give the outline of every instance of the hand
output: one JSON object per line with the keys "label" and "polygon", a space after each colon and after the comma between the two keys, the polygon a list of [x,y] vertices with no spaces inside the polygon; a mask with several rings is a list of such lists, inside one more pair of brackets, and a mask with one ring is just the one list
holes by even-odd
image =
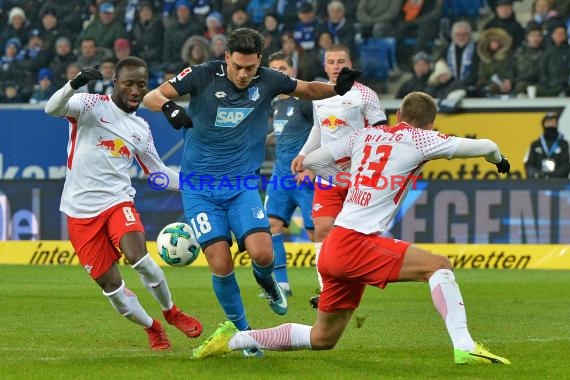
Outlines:
{"label": "hand", "polygon": [[162,105],[162,111],[169,122],[173,127],[178,130],[184,127],[185,129],[192,128],[193,124],[192,120],[189,115],[185,112],[184,108],[178,105],[174,101],[170,100]]}
{"label": "hand", "polygon": [[86,67],[81,69],[81,70],[70,82],[71,87],[76,90],[85,85],[92,80],[98,80],[103,79],[102,74],[98,70],[98,66],[93,67]]}
{"label": "hand", "polygon": [[342,96],[348,92],[352,87],[356,78],[357,78],[363,73],[359,70],[351,69],[347,67],[343,67],[340,72],[337,78],[336,84],[334,85],[334,89],[337,94]]}
{"label": "hand", "polygon": [[308,184],[313,183],[315,179],[315,175],[311,170],[307,169],[304,170],[296,174],[295,179],[298,186],[302,183]]}
{"label": "hand", "polygon": [[303,171],[303,164],[305,156],[301,155],[300,155],[293,159],[293,160],[291,164],[291,169],[292,173],[296,175],[298,173]]}
{"label": "hand", "polygon": [[495,164],[499,173],[505,173],[503,174],[509,173],[510,169],[510,164],[508,160],[503,156],[502,155],[502,159],[500,163]]}

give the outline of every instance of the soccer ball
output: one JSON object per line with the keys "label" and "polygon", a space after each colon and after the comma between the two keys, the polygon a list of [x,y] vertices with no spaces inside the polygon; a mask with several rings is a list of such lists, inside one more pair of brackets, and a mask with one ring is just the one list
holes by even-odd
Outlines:
{"label": "soccer ball", "polygon": [[196,260],[201,250],[198,242],[191,227],[185,223],[171,223],[162,229],[157,238],[157,249],[160,256],[166,264],[173,266],[187,266]]}

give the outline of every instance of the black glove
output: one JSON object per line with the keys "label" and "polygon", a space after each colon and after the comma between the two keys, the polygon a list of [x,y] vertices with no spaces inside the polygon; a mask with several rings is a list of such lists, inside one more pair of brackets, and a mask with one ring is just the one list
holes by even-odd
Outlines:
{"label": "black glove", "polygon": [[500,163],[495,164],[499,173],[505,173],[503,174],[509,173],[510,169],[510,164],[508,160],[503,156],[502,155],[502,159]]}
{"label": "black glove", "polygon": [[92,80],[98,80],[103,79],[102,74],[97,70],[98,66],[94,67],[86,67],[81,69],[81,70],[70,82],[71,87],[76,90],[85,85]]}
{"label": "black glove", "polygon": [[173,101],[169,99],[162,107],[162,111],[171,125],[178,130],[183,127],[186,129],[193,127],[193,122],[189,115],[185,112],[184,108],[178,105]]}
{"label": "black glove", "polygon": [[352,87],[356,78],[357,78],[363,73],[359,70],[351,69],[347,67],[343,67],[340,72],[337,78],[336,84],[334,85],[334,89],[337,94],[342,96],[348,92]]}

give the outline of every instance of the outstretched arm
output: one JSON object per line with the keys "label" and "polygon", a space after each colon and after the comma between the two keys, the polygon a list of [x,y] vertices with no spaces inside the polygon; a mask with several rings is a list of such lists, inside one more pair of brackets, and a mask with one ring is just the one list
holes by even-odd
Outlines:
{"label": "outstretched arm", "polygon": [[496,165],[499,173],[509,173],[510,169],[510,164],[506,158],[501,153],[499,148],[495,142],[487,139],[472,139],[460,138],[460,142],[456,151],[453,155],[454,158],[483,157],[488,161]]}
{"label": "outstretched arm", "polygon": [[290,95],[312,100],[317,100],[332,97],[336,95],[345,95],[352,87],[356,78],[358,78],[362,73],[358,70],[351,69],[347,67],[343,67],[337,78],[336,85],[314,81],[308,82],[298,80],[296,88]]}
{"label": "outstretched arm", "polygon": [[71,97],[75,94],[75,90],[70,86],[69,81],[61,88],[52,95],[48,101],[45,106],[45,112],[50,115],[58,117],[62,117],[68,115],[69,107],[68,103]]}
{"label": "outstretched arm", "polygon": [[143,99],[143,105],[153,111],[162,111],[165,116],[174,129],[191,128],[193,123],[190,117],[182,107],[177,104],[171,99],[180,96],[176,89],[175,89],[171,83],[165,82],[157,88],[147,93]]}

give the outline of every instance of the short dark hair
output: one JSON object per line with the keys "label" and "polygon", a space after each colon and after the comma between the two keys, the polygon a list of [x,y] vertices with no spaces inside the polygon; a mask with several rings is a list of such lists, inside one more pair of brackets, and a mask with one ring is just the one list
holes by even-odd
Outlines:
{"label": "short dark hair", "polygon": [[238,28],[229,35],[227,42],[227,49],[230,54],[237,52],[243,54],[254,54],[261,55],[264,44],[264,38],[258,31],[247,28]]}
{"label": "short dark hair", "polygon": [[148,75],[149,69],[147,63],[143,60],[137,57],[131,56],[130,56],[120,60],[116,65],[115,68],[115,77],[118,77],[120,72],[123,68],[128,66],[131,67],[144,67]]}
{"label": "short dark hair", "polygon": [[293,67],[293,64],[291,56],[286,53],[282,51],[278,51],[276,52],[271,54],[268,59],[268,63],[271,63],[272,61],[281,60],[285,61],[290,67]]}

